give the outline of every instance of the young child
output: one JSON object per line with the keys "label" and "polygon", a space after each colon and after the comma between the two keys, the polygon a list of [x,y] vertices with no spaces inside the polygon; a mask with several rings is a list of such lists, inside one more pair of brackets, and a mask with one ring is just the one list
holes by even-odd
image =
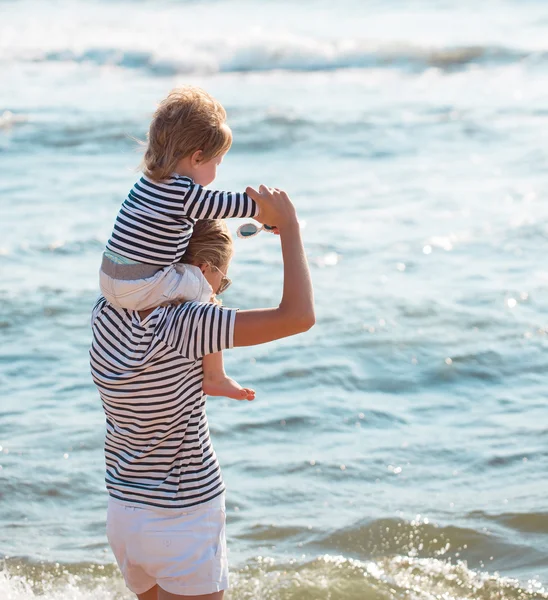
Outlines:
{"label": "young child", "polygon": [[[214,181],[217,168],[232,144],[232,133],[226,122],[226,112],[220,103],[200,88],[186,86],[172,90],[155,112],[149,129],[147,146],[143,163],[143,175],[130,191],[120,210],[104,253],[100,273],[100,286],[105,300],[118,307],[138,311],[177,301],[209,301],[228,287],[229,281],[225,273],[219,290],[213,290],[198,267],[179,263],[186,250],[196,220],[236,217],[257,217],[259,208],[245,193],[213,191],[203,188]],[[254,390],[242,387],[225,374],[221,352],[203,357],[203,392],[209,395],[251,400],[256,396]]]}

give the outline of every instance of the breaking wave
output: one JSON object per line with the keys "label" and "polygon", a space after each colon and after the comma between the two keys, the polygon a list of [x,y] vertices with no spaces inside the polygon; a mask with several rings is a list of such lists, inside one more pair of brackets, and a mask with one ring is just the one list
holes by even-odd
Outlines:
{"label": "breaking wave", "polygon": [[160,54],[154,51],[109,47],[90,47],[78,50],[70,49],[57,49],[46,52],[27,53],[24,59],[41,62],[63,61],[144,70],[153,75],[165,76],[190,73],[212,73],[265,72],[279,70],[300,72],[374,68],[395,68],[420,71],[429,68],[452,70],[476,64],[507,64],[521,61],[544,62],[548,56],[548,52],[531,51],[495,46],[424,47],[403,44],[380,45],[361,40],[337,41],[324,41],[295,37],[297,38],[253,41],[238,45],[210,41],[208,45],[198,45],[172,49],[170,53]]}

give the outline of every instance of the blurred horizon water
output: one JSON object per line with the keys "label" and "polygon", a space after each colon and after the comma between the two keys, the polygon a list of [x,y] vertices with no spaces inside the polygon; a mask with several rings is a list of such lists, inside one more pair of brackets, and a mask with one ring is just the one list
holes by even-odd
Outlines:
{"label": "blurred horizon water", "polygon": [[[548,597],[548,558],[546,374],[548,269],[541,258],[548,246],[547,169],[548,108],[548,5],[540,0],[435,1],[277,1],[18,0],[0,3],[0,209],[0,398],[0,594],[9,599],[129,598],[106,542],[102,409],[88,371],[89,315],[98,293],[97,269],[117,211],[137,176],[140,154],[134,139],[144,139],[154,106],[177,84],[201,84],[224,104],[235,139],[213,186],[236,190],[264,183],[287,189],[298,208],[314,280],[318,323],[309,333],[271,344],[224,353],[230,375],[257,389],[257,401],[244,405],[219,398],[208,398],[208,419],[226,483],[232,588],[226,598],[363,600],[414,599],[534,600]],[[261,234],[252,240],[237,240],[225,305],[248,309],[278,302],[282,279],[279,240]]]}

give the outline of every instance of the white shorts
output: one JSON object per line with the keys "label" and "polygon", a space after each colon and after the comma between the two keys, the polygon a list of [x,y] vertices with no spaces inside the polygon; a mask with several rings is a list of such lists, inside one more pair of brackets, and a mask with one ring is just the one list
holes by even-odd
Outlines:
{"label": "white shorts", "polygon": [[186,509],[178,510],[139,508],[109,497],[107,517],[107,537],[128,588],[135,594],[142,594],[158,584],[163,590],[176,595],[204,595],[228,589],[228,566],[225,527],[225,494],[208,502]]}
{"label": "white shorts", "polygon": [[118,279],[107,274],[101,269],[100,274],[100,285],[101,291],[106,300],[112,305],[130,310],[145,310],[174,301],[190,301],[209,302],[213,293],[212,289],[199,268],[193,265],[177,264],[162,268],[152,275],[142,279]]}

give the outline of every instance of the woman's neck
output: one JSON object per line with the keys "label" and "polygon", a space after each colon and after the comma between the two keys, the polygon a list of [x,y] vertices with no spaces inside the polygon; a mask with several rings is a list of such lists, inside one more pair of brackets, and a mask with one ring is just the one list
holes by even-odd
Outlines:
{"label": "woman's neck", "polygon": [[145,319],[147,317],[154,311],[156,307],[153,308],[141,311],[138,311],[139,317],[141,321]]}

